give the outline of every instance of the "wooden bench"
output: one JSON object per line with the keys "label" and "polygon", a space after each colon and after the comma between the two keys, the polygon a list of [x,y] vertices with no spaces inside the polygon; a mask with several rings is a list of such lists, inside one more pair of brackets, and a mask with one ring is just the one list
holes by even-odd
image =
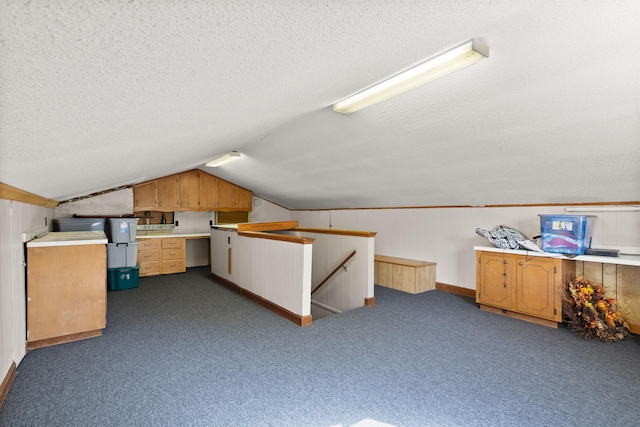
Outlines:
{"label": "wooden bench", "polygon": [[432,262],[422,261],[379,255],[374,255],[374,283],[378,285],[410,293],[415,294],[435,289],[436,283],[436,263]]}

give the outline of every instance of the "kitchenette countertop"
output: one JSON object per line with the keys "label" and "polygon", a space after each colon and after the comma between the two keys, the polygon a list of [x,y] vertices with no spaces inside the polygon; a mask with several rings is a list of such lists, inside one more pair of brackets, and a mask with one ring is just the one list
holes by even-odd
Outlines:
{"label": "kitchenette countertop", "polygon": [[100,231],[70,231],[68,232],[50,232],[42,236],[27,242],[27,247],[41,247],[64,246],[84,245],[95,244],[107,244],[108,240],[104,232]]}

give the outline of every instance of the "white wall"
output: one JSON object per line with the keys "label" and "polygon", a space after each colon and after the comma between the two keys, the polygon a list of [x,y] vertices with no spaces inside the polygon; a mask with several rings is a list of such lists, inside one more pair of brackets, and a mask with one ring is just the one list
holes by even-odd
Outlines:
{"label": "white wall", "polygon": [[[475,233],[476,228],[491,229],[498,225],[504,224],[516,228],[529,237],[540,234],[540,224],[538,214],[565,214],[564,208],[557,206],[543,207],[465,208],[379,209],[364,209],[321,211],[291,211],[291,220],[298,220],[301,227],[327,227],[377,232],[374,249],[377,254],[436,262],[438,267],[436,281],[465,288],[475,289],[475,257],[474,246],[490,246],[489,242]],[[624,252],[640,251],[640,212],[597,212],[594,207],[594,212],[580,213],[597,215],[594,225],[592,245],[619,248]]]}
{"label": "white wall", "polygon": [[[566,213],[561,206],[538,207],[466,208],[376,209],[333,210],[321,211],[290,211],[254,195],[251,220],[255,222],[289,220],[298,220],[301,227],[330,227],[377,232],[374,249],[378,254],[437,262],[437,281],[475,290],[475,256],[473,246],[489,245],[486,240],[474,233],[476,228],[490,229],[502,223],[518,229],[530,237],[539,234],[539,214],[561,214]],[[598,215],[594,225],[593,246],[603,246],[617,248],[627,252],[632,251],[640,252],[640,212],[599,212],[595,210],[584,214]],[[88,199],[66,204],[56,209],[56,217],[69,216],[74,213],[85,215],[94,214],[113,214],[132,213],[132,194],[130,188]],[[213,212],[177,212],[176,217],[180,222],[179,230],[185,232],[209,231],[209,221],[213,219]]]}
{"label": "white wall", "polygon": [[23,233],[38,229],[44,229],[53,216],[53,210],[8,200],[0,199],[0,380],[4,379],[13,361],[18,365],[26,353],[26,326],[25,275],[25,253],[23,237]]}
{"label": "white wall", "polygon": [[291,212],[287,209],[254,195],[252,200],[253,205],[251,215],[251,221],[255,222],[280,221],[291,220]]}
{"label": "white wall", "polygon": [[92,197],[72,202],[62,204],[55,208],[55,218],[62,218],[70,217],[74,215],[80,215],[89,216],[93,215],[108,216],[112,216],[129,215],[133,214],[133,197],[132,188],[127,188],[121,190],[115,191]]}

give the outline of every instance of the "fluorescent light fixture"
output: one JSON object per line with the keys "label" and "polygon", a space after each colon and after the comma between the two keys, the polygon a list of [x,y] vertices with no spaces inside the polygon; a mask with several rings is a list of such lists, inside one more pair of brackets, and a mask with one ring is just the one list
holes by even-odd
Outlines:
{"label": "fluorescent light fixture", "polygon": [[333,106],[334,111],[342,113],[349,114],[405,92],[423,84],[474,63],[489,56],[489,48],[476,40],[472,39],[424,61],[360,92],[336,103]]}
{"label": "fluorescent light fixture", "polygon": [[206,163],[205,166],[210,167],[217,167],[230,162],[238,159],[241,157],[241,153],[234,151],[224,154],[213,159]]}

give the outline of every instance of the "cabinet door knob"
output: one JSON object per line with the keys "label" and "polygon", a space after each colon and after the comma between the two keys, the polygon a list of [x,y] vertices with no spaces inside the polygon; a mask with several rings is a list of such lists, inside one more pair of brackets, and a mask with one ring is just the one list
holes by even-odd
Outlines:
{"label": "cabinet door knob", "polygon": [[503,263],[506,264],[509,262],[506,260],[504,260]]}
{"label": "cabinet door knob", "polygon": [[525,264],[523,262],[519,262],[519,265],[522,266]]}

